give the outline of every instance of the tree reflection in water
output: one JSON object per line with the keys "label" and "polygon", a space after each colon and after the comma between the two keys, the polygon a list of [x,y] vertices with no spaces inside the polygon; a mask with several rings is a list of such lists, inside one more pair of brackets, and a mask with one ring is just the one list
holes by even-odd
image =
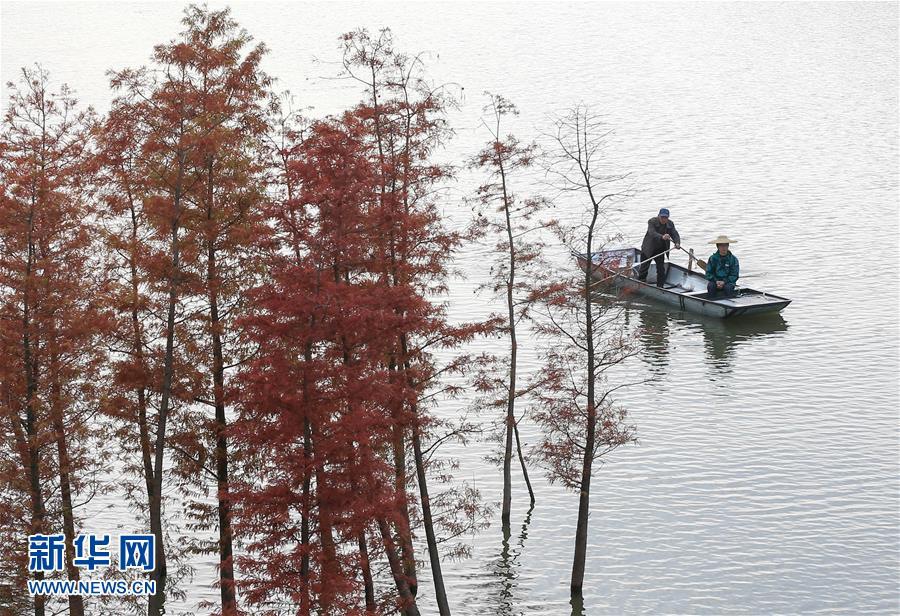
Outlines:
{"label": "tree reflection in water", "polygon": [[493,602],[497,616],[511,616],[522,613],[521,608],[521,598],[516,598],[517,581],[519,577],[520,557],[524,549],[525,542],[528,536],[528,529],[531,522],[534,506],[531,506],[528,510],[513,547],[512,540],[511,526],[504,526],[501,552],[499,556],[490,567],[492,574],[499,578],[500,584],[490,586],[498,592]]}
{"label": "tree reflection in water", "polygon": [[571,616],[586,616],[584,606],[584,602],[583,595],[579,594],[572,596],[570,600],[571,609]]}

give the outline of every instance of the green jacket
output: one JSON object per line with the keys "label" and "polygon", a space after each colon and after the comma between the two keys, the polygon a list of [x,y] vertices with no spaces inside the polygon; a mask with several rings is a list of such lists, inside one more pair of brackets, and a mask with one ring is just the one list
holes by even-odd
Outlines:
{"label": "green jacket", "polygon": [[706,274],[706,279],[710,281],[715,281],[724,280],[726,283],[735,284],[739,276],[739,264],[738,259],[729,251],[723,258],[717,251],[709,257],[707,261]]}

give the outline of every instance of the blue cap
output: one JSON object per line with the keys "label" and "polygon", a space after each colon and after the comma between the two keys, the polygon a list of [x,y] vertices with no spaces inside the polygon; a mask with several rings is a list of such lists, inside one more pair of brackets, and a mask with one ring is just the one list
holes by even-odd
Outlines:
{"label": "blue cap", "polygon": [[670,213],[668,209],[666,208],[661,208],[658,215],[660,216],[669,217]]}

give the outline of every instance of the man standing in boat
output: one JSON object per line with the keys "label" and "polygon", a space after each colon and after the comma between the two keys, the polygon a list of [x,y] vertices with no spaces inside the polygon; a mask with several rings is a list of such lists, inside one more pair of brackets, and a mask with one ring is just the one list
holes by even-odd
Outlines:
{"label": "man standing in boat", "polygon": [[708,243],[717,245],[717,251],[708,258],[706,270],[706,278],[708,282],[708,299],[715,299],[721,294],[730,298],[734,293],[735,286],[739,276],[739,260],[729,251],[729,244],[735,242],[723,234]]}
{"label": "man standing in boat", "polygon": [[680,237],[673,223],[669,218],[670,213],[667,208],[661,208],[657,216],[648,220],[648,227],[641,248],[641,264],[638,275],[639,281],[646,281],[650,266],[651,259],[655,261],[657,273],[657,287],[663,287],[666,279],[667,270],[665,264],[665,257],[670,247],[670,241],[673,241],[676,249],[680,248]]}

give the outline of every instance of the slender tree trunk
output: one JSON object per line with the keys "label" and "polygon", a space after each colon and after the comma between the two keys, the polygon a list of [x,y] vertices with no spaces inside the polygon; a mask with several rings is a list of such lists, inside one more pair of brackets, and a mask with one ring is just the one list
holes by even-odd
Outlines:
{"label": "slender tree trunk", "polygon": [[[324,562],[323,567],[324,578],[329,580],[338,579],[340,573],[336,547],[334,539],[332,515],[329,507],[323,504],[320,499],[319,506],[319,530],[321,539]],[[320,602],[323,614],[329,614],[334,596],[333,588],[326,584],[320,594]],[[324,473],[317,468],[317,489],[321,491],[324,486]]]}
{"label": "slender tree trunk", "polygon": [[[128,194],[132,225],[130,258],[131,300],[132,349],[142,375],[146,374],[146,364],[144,354],[144,343],[139,314],[139,280],[137,268],[138,224],[137,216],[130,188]],[[138,416],[137,420],[142,459],[142,464],[148,501],[152,501],[154,476],[152,459],[153,455],[147,417],[147,411],[146,388],[142,385],[137,388],[138,406]]]}
{"label": "slender tree trunk", "polygon": [[[304,459],[304,478],[301,499],[301,540],[302,550],[300,574],[301,592],[301,614],[310,614],[310,599],[309,577],[310,569],[310,531],[312,472],[312,430],[308,417],[304,417],[303,455]],[[302,395],[305,403],[309,398],[308,378],[304,371]],[[304,358],[308,367],[312,359],[312,350],[311,345],[307,343],[304,354]]]}
{"label": "slender tree trunk", "polygon": [[[79,570],[74,564],[74,539],[75,535],[74,520],[70,475],[71,466],[66,439],[61,397],[60,364],[58,353],[54,350],[51,355],[50,363],[51,385],[51,409],[53,426],[56,440],[59,462],[60,487],[66,560],[66,568],[68,579],[76,581],[80,579]],[[84,616],[84,609],[83,598],[79,595],[68,595],[69,616]],[[55,338],[55,328],[51,336]]]}
{"label": "slender tree trunk", "polygon": [[503,163],[502,159],[498,154],[498,167],[500,173],[503,203],[508,239],[509,261],[509,273],[507,281],[507,302],[510,340],[510,358],[505,437],[505,444],[503,464],[503,479],[502,524],[507,530],[511,522],[511,467],[513,432],[516,427],[515,408],[516,386],[517,350],[516,325],[514,303],[514,293],[516,256],[512,228],[510,206]]}
{"label": "slender tree trunk", "polygon": [[579,596],[582,592],[585,568],[589,509],[589,496],[592,467],[592,454],[595,438],[596,415],[593,406],[590,406],[587,426],[586,447],[583,464],[580,493],[578,518],[576,530],[575,548],[571,584],[571,593]]}
{"label": "slender tree trunk", "polygon": [[175,320],[181,269],[179,232],[180,226],[181,191],[186,155],[182,151],[179,155],[178,178],[175,189],[171,227],[171,270],[169,274],[169,287],[167,313],[166,346],[164,359],[163,378],[155,446],[155,469],[153,481],[153,494],[150,500],[150,521],[151,531],[155,537],[156,568],[150,576],[156,583],[156,593],[150,596],[148,608],[148,616],[160,616],[164,615],[165,589],[167,574],[162,523],[162,492],[165,436],[174,376],[174,354]]}
{"label": "slender tree trunk", "polygon": [[[422,508],[425,531],[437,602],[441,616],[446,616],[450,614],[449,606],[443,580],[439,553],[437,548],[437,544],[427,485],[427,477],[423,455],[421,448],[421,434],[418,416],[418,405],[413,403],[411,409],[413,419],[412,429],[413,451]],[[404,378],[408,388],[413,389],[414,385],[410,377],[411,366],[409,356],[409,348],[407,335],[404,331],[400,337],[400,346],[403,360]]]}
{"label": "slender tree trunk", "polygon": [[[24,278],[23,303],[23,330],[22,347],[26,381],[25,419],[25,430],[27,437],[27,466],[29,477],[32,509],[31,534],[43,533],[46,514],[41,486],[40,471],[40,459],[38,446],[36,409],[37,387],[37,368],[36,361],[32,354],[30,291],[35,252],[33,233],[36,199],[33,195],[28,217],[26,272]],[[35,616],[45,616],[45,596],[35,595],[34,600]],[[35,572],[34,579],[43,579],[43,572]]]}
{"label": "slender tree trunk", "polygon": [[396,482],[397,496],[400,506],[401,520],[398,526],[398,532],[404,569],[412,595],[417,596],[417,574],[415,556],[411,532],[411,527],[407,494],[406,455],[405,441],[402,427],[398,426],[394,429],[397,434],[395,444],[395,450],[397,470]]}
{"label": "slender tree trunk", "polygon": [[215,452],[218,495],[218,512],[220,555],[220,586],[223,616],[232,616],[237,613],[234,576],[231,519],[231,502],[229,491],[228,453],[226,433],[227,425],[224,400],[224,367],[221,338],[218,332],[218,309],[215,302],[211,306],[211,324],[213,328],[214,396],[216,423],[216,448]]}
{"label": "slender tree trunk", "polygon": [[[590,292],[590,268],[586,268],[584,292],[585,310],[585,331],[587,351],[587,410],[588,414],[580,491],[578,518],[577,522],[573,566],[570,589],[572,595],[582,595],[587,545],[589,506],[589,496],[594,455],[596,421],[595,392],[596,369],[593,330],[594,325],[592,296]],[[586,253],[589,257],[592,253],[593,233],[598,214],[599,206],[591,194],[591,199],[594,204],[592,220],[588,230]]]}
{"label": "slender tree trunk", "polygon": [[[406,423],[402,417],[404,401],[400,401],[394,411],[393,440],[393,449],[395,472],[395,492],[399,502],[401,520],[397,528],[404,571],[408,581],[410,591],[415,598],[417,594],[417,576],[415,556],[411,533],[411,526],[408,503],[407,492]],[[402,357],[399,362],[393,356],[389,362],[389,370],[399,372],[405,383],[409,384],[408,373],[406,332],[402,332],[399,338]],[[396,268],[396,256],[394,248],[395,241],[392,229],[389,241],[393,285],[400,284]]]}
{"label": "slender tree trunk", "polygon": [[[231,519],[231,503],[229,493],[227,437],[226,436],[227,422],[225,411],[224,376],[224,363],[221,324],[218,308],[218,293],[219,277],[214,232],[210,231],[207,248],[207,279],[208,299],[210,307],[210,328],[213,354],[212,358],[213,398],[215,409],[215,426],[216,442],[215,455],[218,505],[219,549],[219,581],[222,606],[222,616],[236,616],[237,610],[234,576]],[[207,162],[207,222],[213,226],[213,163],[211,159]]]}
{"label": "slender tree trunk", "polygon": [[310,601],[311,601],[309,584],[310,564],[310,526],[311,476],[311,464],[312,458],[310,450],[311,446],[311,432],[309,420],[304,417],[304,471],[305,475],[303,483],[301,498],[301,541],[302,551],[300,572],[301,596],[301,614],[310,614]]}
{"label": "slender tree trunk", "polygon": [[420,616],[415,597],[412,594],[405,575],[402,569],[402,565],[398,557],[390,529],[389,525],[383,517],[378,520],[379,528],[392,575],[394,579],[402,604],[402,613],[406,616]]}
{"label": "slender tree trunk", "polygon": [[375,599],[374,586],[368,552],[365,529],[358,534],[358,544],[360,555],[360,563],[364,585],[366,609],[367,614],[375,614],[377,609]]}
{"label": "slender tree trunk", "polygon": [[[45,519],[46,515],[40,479],[40,460],[37,442],[35,404],[36,389],[34,371],[34,367],[26,368],[28,376],[26,410],[26,433],[28,437],[28,470],[29,474],[32,509],[31,534],[44,533]],[[35,616],[45,616],[45,596],[35,595],[34,599],[35,609]],[[37,581],[44,578],[43,572],[35,572],[34,577]],[[32,364],[29,356],[25,363]]]}
{"label": "slender tree trunk", "polygon": [[435,595],[439,610],[440,616],[450,616],[450,610],[443,580],[440,559],[433,523],[427,484],[427,479],[421,445],[420,430],[416,421],[412,436],[415,462],[425,529],[430,561],[435,589]]}
{"label": "slender tree trunk", "polygon": [[533,489],[527,469],[524,457],[517,422],[514,426],[514,432],[518,457],[530,498],[530,504],[532,508],[536,502]]}
{"label": "slender tree trunk", "polygon": [[[322,500],[321,495],[327,491],[327,480],[325,475],[324,462],[315,458],[313,462],[315,467],[316,483],[316,489],[319,497],[318,508],[318,526],[323,556],[322,571],[324,580],[334,580],[340,578],[340,567],[337,557],[337,551],[334,536],[332,512],[330,506]],[[334,600],[334,592],[329,584],[324,584],[319,597],[322,614],[329,614]],[[320,437],[314,426],[310,426],[310,431],[313,448]]]}
{"label": "slender tree trunk", "polygon": [[[392,448],[394,460],[395,482],[395,493],[398,500],[401,519],[397,529],[404,572],[407,578],[410,591],[414,597],[417,593],[417,577],[415,557],[411,534],[411,528],[407,495],[407,489],[405,427],[400,415],[403,408],[397,408],[394,414],[393,437]],[[396,360],[392,359],[389,366],[393,371],[402,372],[402,368],[398,366]],[[402,400],[399,404],[403,404]]]}

